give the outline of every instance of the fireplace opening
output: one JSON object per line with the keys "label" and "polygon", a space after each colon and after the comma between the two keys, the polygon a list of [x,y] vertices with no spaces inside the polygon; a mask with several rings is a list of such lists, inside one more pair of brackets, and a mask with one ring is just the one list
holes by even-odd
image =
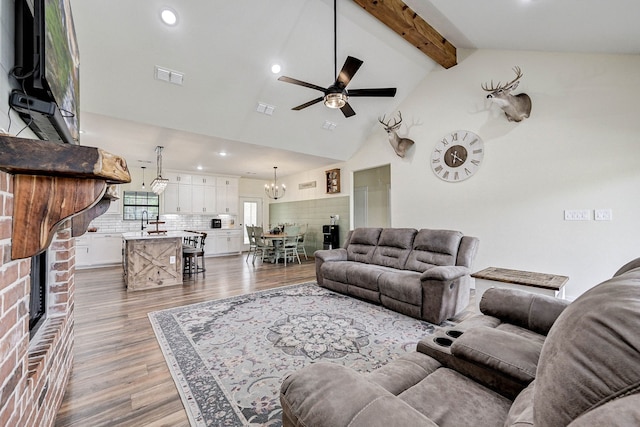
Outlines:
{"label": "fireplace opening", "polygon": [[40,254],[32,257],[31,261],[30,284],[30,312],[29,323],[30,337],[33,337],[46,318],[46,304],[47,282],[48,271],[47,260],[47,250]]}

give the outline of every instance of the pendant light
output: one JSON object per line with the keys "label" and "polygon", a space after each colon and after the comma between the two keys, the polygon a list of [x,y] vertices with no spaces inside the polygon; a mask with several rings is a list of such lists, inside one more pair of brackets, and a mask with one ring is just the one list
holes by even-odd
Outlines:
{"label": "pendant light", "polygon": [[151,183],[151,188],[154,193],[159,195],[164,191],[169,181],[170,180],[162,178],[162,151],[164,147],[160,146],[156,146],[157,160],[157,176]]}
{"label": "pendant light", "polygon": [[276,172],[278,167],[274,166],[274,179],[273,183],[269,184],[265,184],[265,194],[270,198],[276,200],[284,196],[286,191],[286,187],[284,184],[280,187],[278,186],[277,181],[277,176]]}
{"label": "pendant light", "polygon": [[144,166],[141,167],[142,171],[142,176],[143,174],[142,181],[142,185],[141,187],[144,191],[145,187],[145,171],[146,167]]}

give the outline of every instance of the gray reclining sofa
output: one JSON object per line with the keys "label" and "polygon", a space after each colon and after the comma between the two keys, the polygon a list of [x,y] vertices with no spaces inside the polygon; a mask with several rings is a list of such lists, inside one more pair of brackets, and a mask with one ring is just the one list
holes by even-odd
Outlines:
{"label": "gray reclining sofa", "polygon": [[[456,340],[470,336],[466,342],[453,340],[452,348],[461,347],[451,358],[464,357],[468,369],[490,367],[498,377],[505,371],[518,377],[517,370],[536,368],[532,379],[516,395],[510,382],[505,390],[503,381],[476,381],[475,376],[483,377],[489,372],[462,373],[445,359],[444,364],[420,351],[409,353],[370,373],[359,373],[337,364],[322,362],[312,364],[289,375],[280,387],[284,426],[324,427],[397,426],[551,427],[640,426],[640,258],[624,266],[610,279],[592,288],[568,305],[556,304],[546,308],[533,298],[485,293],[508,312],[507,322],[493,321],[485,314],[465,326]],[[532,343],[542,343],[534,363],[530,358],[532,347],[511,346],[498,332],[519,336]]]}
{"label": "gray reclining sofa", "polygon": [[319,285],[329,289],[380,304],[395,311],[436,324],[440,324],[466,308],[469,302],[471,277],[471,266],[477,252],[479,242],[477,238],[463,235],[460,231],[401,228],[358,228],[349,232],[343,248],[315,251],[317,281]]}

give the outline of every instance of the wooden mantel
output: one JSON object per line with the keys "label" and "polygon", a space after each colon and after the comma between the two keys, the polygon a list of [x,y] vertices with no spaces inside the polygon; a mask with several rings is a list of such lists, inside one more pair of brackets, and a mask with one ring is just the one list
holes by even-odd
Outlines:
{"label": "wooden mantel", "polygon": [[48,247],[59,224],[66,219],[76,216],[82,226],[73,226],[73,236],[84,234],[91,219],[104,212],[105,201],[109,202],[114,196],[106,191],[111,184],[128,183],[131,179],[125,159],[97,148],[56,142],[21,138],[0,134],[0,169],[14,176],[14,208],[12,226],[12,259],[19,259],[34,256]]}

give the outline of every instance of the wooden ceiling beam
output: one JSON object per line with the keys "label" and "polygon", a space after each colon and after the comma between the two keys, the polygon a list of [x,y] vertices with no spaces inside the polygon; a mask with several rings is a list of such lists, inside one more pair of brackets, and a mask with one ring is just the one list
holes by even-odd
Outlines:
{"label": "wooden ceiling beam", "polygon": [[360,6],[440,65],[447,69],[457,64],[456,48],[401,0],[353,0]]}

